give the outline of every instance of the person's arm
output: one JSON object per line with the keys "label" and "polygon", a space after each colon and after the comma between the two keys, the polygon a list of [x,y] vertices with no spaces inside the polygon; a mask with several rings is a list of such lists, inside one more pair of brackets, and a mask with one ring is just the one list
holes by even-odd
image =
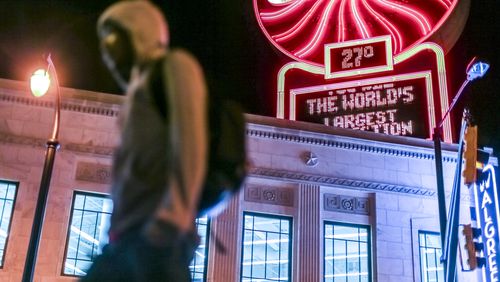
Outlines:
{"label": "person's arm", "polygon": [[158,208],[155,219],[163,223],[172,224],[182,232],[192,231],[205,177],[208,154],[207,150],[208,146],[207,127],[208,123],[206,99],[207,93],[204,76],[201,67],[195,58],[184,50],[172,50],[167,55],[164,70],[167,108],[167,123],[169,135],[169,142],[172,161],[169,160],[171,171],[165,172],[169,180],[162,201],[162,205]]}

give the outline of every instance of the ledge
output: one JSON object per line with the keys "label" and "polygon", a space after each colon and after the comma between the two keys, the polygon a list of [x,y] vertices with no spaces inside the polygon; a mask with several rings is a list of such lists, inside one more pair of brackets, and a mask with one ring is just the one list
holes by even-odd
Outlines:
{"label": "ledge", "polygon": [[[325,126],[325,125],[297,121],[293,121],[260,116],[246,114],[247,124],[247,135],[260,138],[272,139],[323,146],[332,147],[404,157],[434,160],[433,141],[411,137],[397,136],[392,136],[378,133]],[[443,157],[443,162],[456,162],[456,156],[458,149],[458,144],[452,144],[442,143]]]}

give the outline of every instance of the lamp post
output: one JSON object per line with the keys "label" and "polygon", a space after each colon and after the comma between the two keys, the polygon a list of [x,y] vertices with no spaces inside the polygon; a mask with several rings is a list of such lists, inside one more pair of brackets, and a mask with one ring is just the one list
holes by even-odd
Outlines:
{"label": "lamp post", "polygon": [[[444,122],[469,83],[475,79],[483,77],[489,69],[489,64],[484,62],[476,61],[476,58],[473,58],[466,68],[466,79],[462,84],[455,96],[451,104],[436,127],[434,129],[433,135],[435,159],[437,187],[438,201],[439,217],[441,240],[442,245],[444,249],[447,243],[446,240],[447,232],[447,217],[445,195],[443,170],[442,163],[441,132]],[[449,257],[446,257],[443,262],[445,265],[445,269],[448,270]],[[450,215],[455,215],[456,211],[450,210]],[[456,209],[458,207],[450,206],[450,209]],[[451,246],[456,246],[456,242],[455,244],[451,244]],[[455,274],[451,274],[453,277],[454,279]],[[446,278],[448,282],[450,278]],[[455,269],[453,266],[453,273]]]}
{"label": "lamp post", "polygon": [[59,84],[55,67],[49,54],[47,58],[48,67],[47,70],[37,70],[30,79],[30,87],[33,95],[37,97],[42,96],[48,91],[50,84],[50,75],[54,79],[56,90],[56,97],[54,107],[54,116],[52,133],[50,137],[47,141],[47,146],[44,165],[37,201],[26,259],[25,264],[22,281],[27,282],[32,282],[35,268],[39,244],[41,236],[47,201],[53,167],[56,152],[59,146],[58,138],[60,119],[60,105],[61,97]]}

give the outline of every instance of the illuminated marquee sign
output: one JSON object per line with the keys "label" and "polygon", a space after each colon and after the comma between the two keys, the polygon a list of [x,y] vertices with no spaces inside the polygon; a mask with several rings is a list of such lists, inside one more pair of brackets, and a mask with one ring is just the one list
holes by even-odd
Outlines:
{"label": "illuminated marquee sign", "polygon": [[498,194],[495,175],[495,171],[493,165],[488,165],[483,169],[482,178],[479,184],[474,185],[475,202],[476,210],[476,218],[479,223],[482,232],[483,254],[486,260],[486,264],[483,270],[483,281],[488,282],[498,282],[500,275],[499,271],[500,263],[500,238],[499,234],[500,222],[500,212],[498,200]]}
{"label": "illuminated marquee sign", "polygon": [[[278,75],[277,98],[277,117],[324,124],[329,126],[369,131],[393,135],[430,138],[440,110],[444,112],[448,107],[448,97],[443,50],[438,46],[431,43],[422,44],[395,57],[392,56],[390,35],[374,38],[325,45],[325,68],[299,62],[292,62],[283,66]],[[451,126],[448,119],[444,124],[444,137],[447,142],[451,142]]]}
{"label": "illuminated marquee sign", "polygon": [[294,89],[290,91],[291,114],[290,119],[320,123],[330,126],[370,131],[392,135],[417,136],[426,136],[430,128],[419,122],[426,113],[425,109],[434,104],[432,95],[431,72],[422,72],[403,75],[391,76],[348,82]]}
{"label": "illuminated marquee sign", "polygon": [[[283,66],[278,74],[277,89],[276,117],[325,123],[325,117],[313,117],[305,112],[307,108],[300,104],[300,99],[330,96],[330,101],[340,94],[331,95],[320,90],[321,86],[325,86],[352,81],[364,81],[374,77],[403,76],[414,73],[431,72],[430,80],[424,88],[419,81],[415,84],[414,100],[412,106],[400,103],[390,109],[383,106],[365,106],[363,110],[337,112],[345,119],[344,128],[370,128],[376,132],[381,128],[372,125],[371,112],[390,111],[397,109],[398,117],[392,116],[396,122],[400,123],[412,121],[411,130],[383,130],[398,135],[408,134],[415,137],[430,138],[430,129],[448,108],[449,102],[443,49],[449,50],[458,38],[467,18],[470,0],[405,1],[380,0],[376,1],[364,0],[342,1],[310,0],[252,0],[257,22],[263,33],[274,47],[293,60]],[[443,140],[452,143],[451,123],[449,119],[443,123]],[[303,96],[297,96],[302,89],[317,87],[313,92],[302,92]],[[340,123],[340,117],[335,117],[336,113],[330,111],[329,116]],[[402,116],[412,110],[413,117]],[[351,118],[358,120],[358,124],[352,125]],[[378,119],[378,124],[387,124],[382,119]],[[394,84],[404,84],[401,80]],[[353,89],[351,84],[346,91]],[[375,85],[365,87],[380,87]]]}

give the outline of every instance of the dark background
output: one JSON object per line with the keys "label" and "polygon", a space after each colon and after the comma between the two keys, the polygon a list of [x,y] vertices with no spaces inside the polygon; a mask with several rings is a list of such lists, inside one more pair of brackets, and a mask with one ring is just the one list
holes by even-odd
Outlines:
{"label": "dark background", "polygon": [[[251,0],[167,0],[153,2],[160,6],[168,19],[171,33],[171,45],[188,49],[198,57],[205,70],[211,94],[232,98],[241,102],[248,113],[275,116],[275,95],[271,84],[278,68],[290,59],[275,51],[260,32],[254,18]],[[36,67],[44,67],[45,63],[42,56],[50,52],[57,68],[61,86],[117,94],[121,92],[101,62],[95,32],[95,24],[100,13],[114,1],[52,1],[18,0],[14,1],[0,1],[0,78],[28,81],[31,74]],[[500,150],[500,101],[496,91],[500,88],[498,36],[500,3],[496,0],[472,0],[470,14],[463,33],[454,47],[446,56],[450,94],[455,93],[465,78],[465,68],[470,59],[476,55],[491,62],[491,69],[484,79],[475,81],[469,86],[452,114],[457,135],[462,109],[466,105],[470,108],[475,121],[479,126],[479,146],[494,147],[496,156]]]}

